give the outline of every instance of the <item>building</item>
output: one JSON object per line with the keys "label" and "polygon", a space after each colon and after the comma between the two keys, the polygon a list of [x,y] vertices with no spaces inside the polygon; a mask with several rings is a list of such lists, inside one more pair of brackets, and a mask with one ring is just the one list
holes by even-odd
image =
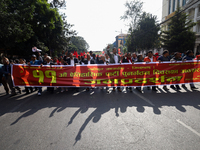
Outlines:
{"label": "building", "polygon": [[128,35],[126,34],[121,33],[121,35],[120,33],[117,37],[116,35],[116,43],[115,41],[116,48],[119,48],[125,46],[126,40]]}
{"label": "building", "polygon": [[[196,34],[196,38],[194,52],[196,55],[196,52],[200,52],[200,1],[196,0],[163,0],[162,17],[162,22],[170,18],[175,15],[175,12],[178,7],[181,7],[183,9],[188,8],[184,11],[189,15],[189,19],[195,21],[193,22],[197,22],[197,25],[193,27],[193,32],[197,33]],[[162,25],[162,30],[167,31],[169,27],[168,26],[169,21]],[[195,4],[191,6],[189,5],[193,4],[194,2]],[[195,3],[196,1],[198,3]],[[191,7],[188,7],[189,6]]]}

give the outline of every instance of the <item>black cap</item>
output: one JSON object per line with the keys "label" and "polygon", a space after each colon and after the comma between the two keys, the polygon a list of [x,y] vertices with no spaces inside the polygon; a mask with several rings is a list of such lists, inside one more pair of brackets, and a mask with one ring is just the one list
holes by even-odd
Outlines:
{"label": "black cap", "polygon": [[32,57],[36,57],[37,56],[33,54]]}
{"label": "black cap", "polygon": [[93,53],[91,50],[89,53]]}

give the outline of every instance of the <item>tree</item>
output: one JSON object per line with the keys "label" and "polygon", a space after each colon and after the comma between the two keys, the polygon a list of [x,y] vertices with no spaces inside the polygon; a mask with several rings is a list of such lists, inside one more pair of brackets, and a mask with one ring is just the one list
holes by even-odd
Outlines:
{"label": "tree", "polygon": [[[73,36],[70,41],[71,41],[71,45],[75,45],[73,46],[68,47],[70,48],[71,47],[75,48],[75,46],[78,50],[77,49],[78,53],[83,52],[87,52],[89,48],[89,45],[88,44],[83,37],[77,36]],[[71,50],[73,49],[68,49]]]}
{"label": "tree", "polygon": [[140,50],[149,49],[157,47],[158,45],[157,46],[159,36],[158,32],[160,29],[157,22],[157,17],[145,12],[141,15],[137,25],[136,29],[129,29],[130,34],[129,35],[126,44],[128,48],[129,51],[133,51]]}
{"label": "tree", "polygon": [[34,33],[33,28],[32,30],[30,22],[33,17],[34,8],[33,2],[25,0],[18,1],[6,0],[1,0],[0,3],[0,21],[1,19],[0,26],[0,48],[5,50],[11,54],[13,54],[13,51],[10,49],[14,48],[16,43],[24,42],[31,38],[31,37]]}
{"label": "tree", "polygon": [[142,13],[143,2],[142,2],[139,0],[135,0],[128,2],[128,0],[125,4],[125,6],[127,9],[124,14],[125,15],[121,16],[121,19],[125,21],[128,20],[130,21],[129,25],[131,29],[135,29],[136,25],[137,27],[137,22],[140,17],[140,16]]}
{"label": "tree", "polygon": [[161,41],[163,42],[162,46],[170,52],[182,52],[182,53],[189,49],[193,49],[196,38],[195,33],[191,31],[191,28],[197,24],[195,23],[190,20],[188,20],[188,15],[185,15],[187,14],[183,12],[179,12],[182,10],[178,9],[175,13],[175,15],[171,20],[169,24],[169,30],[167,31],[162,31]]}
{"label": "tree", "polygon": [[14,0],[2,0],[0,3],[0,20],[1,18],[0,27],[0,49],[4,49],[8,54],[12,55],[16,54],[17,55],[26,56],[31,54],[31,47],[35,46],[43,50],[43,52],[47,52],[55,54],[60,52],[63,50],[67,49],[68,43],[72,35],[75,35],[75,31],[70,29],[73,26],[67,23],[65,14],[59,14],[57,7],[63,7],[59,0],[54,0],[55,7],[54,8],[45,0],[22,0],[18,1]]}
{"label": "tree", "polygon": [[51,0],[49,1],[51,8],[65,8],[66,6],[66,1],[64,0]]}

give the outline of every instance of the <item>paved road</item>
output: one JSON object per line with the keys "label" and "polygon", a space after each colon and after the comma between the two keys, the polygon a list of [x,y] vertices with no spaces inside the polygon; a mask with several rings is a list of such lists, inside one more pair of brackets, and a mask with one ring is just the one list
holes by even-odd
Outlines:
{"label": "paved road", "polygon": [[[57,91],[53,94],[44,91],[41,97],[38,97],[35,92],[26,96],[25,93],[19,94],[14,97],[5,96],[2,86],[0,88],[0,150],[94,150],[137,150],[162,150],[200,150],[200,90],[191,91],[187,85],[188,89],[183,89],[179,92],[171,90],[167,92],[160,89],[157,93],[149,91],[145,88],[143,95],[135,90],[132,93],[124,89],[122,93],[114,92],[107,93],[106,90],[95,89],[87,92],[81,88],[79,93],[72,89],[67,92],[61,93]],[[200,88],[200,84],[196,86]]]}

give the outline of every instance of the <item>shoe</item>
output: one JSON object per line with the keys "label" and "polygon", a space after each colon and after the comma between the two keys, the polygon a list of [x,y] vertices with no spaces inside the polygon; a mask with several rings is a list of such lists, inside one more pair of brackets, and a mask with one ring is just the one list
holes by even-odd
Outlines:
{"label": "shoe", "polygon": [[165,86],[163,86],[163,89],[166,91],[170,90]]}
{"label": "shoe", "polygon": [[32,88],[30,89],[31,93],[33,93],[33,89]]}
{"label": "shoe", "polygon": [[136,90],[141,93],[142,93],[141,89],[140,89],[136,87]]}
{"label": "shoe", "polygon": [[192,90],[197,89],[199,89],[194,86],[191,87]]}
{"label": "shoe", "polygon": [[11,97],[17,95],[17,93],[14,93],[9,96]]}
{"label": "shoe", "polygon": [[6,95],[9,95],[9,93],[10,92],[6,91]]}
{"label": "shoe", "polygon": [[38,92],[38,96],[41,96],[41,94],[42,93]]}
{"label": "shoe", "polygon": [[86,87],[86,91],[89,91],[91,89],[87,88]]}
{"label": "shoe", "polygon": [[176,86],[176,90],[178,90],[178,91],[182,89],[178,86]]}
{"label": "shoe", "polygon": [[187,88],[184,83],[182,86],[183,88]]}
{"label": "shoe", "polygon": [[122,92],[122,91],[119,87],[118,92]]}
{"label": "shoe", "polygon": [[156,88],[152,88],[152,91],[157,91],[157,89]]}
{"label": "shoe", "polygon": [[175,89],[174,85],[171,85],[170,88]]}
{"label": "shoe", "polygon": [[61,93],[65,92],[63,91],[65,90],[61,90]]}
{"label": "shoe", "polygon": [[19,94],[21,94],[21,90],[18,90]]}
{"label": "shoe", "polygon": [[115,88],[113,88],[113,91],[115,91]]}

